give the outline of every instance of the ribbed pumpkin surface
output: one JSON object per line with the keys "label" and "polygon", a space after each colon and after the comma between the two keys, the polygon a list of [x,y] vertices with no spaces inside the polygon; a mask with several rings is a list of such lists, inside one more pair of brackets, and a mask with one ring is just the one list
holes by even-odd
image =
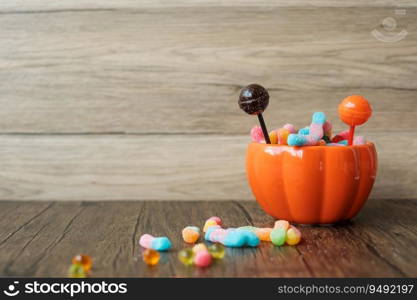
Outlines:
{"label": "ribbed pumpkin surface", "polygon": [[302,224],[329,224],[350,219],[357,214],[367,199],[375,181],[377,165],[377,156],[374,144],[370,143],[365,145],[344,147],[340,146],[333,147],[327,146],[297,147],[252,143],[248,145],[247,158],[247,173],[250,186],[257,201],[266,212],[277,219],[283,219]]}

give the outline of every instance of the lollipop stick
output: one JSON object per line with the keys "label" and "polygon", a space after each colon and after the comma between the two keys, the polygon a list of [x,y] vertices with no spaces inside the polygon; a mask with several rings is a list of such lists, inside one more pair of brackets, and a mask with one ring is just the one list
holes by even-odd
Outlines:
{"label": "lollipop stick", "polygon": [[267,144],[271,144],[268,132],[266,128],[266,127],[263,117],[261,113],[260,113],[257,115],[262,129],[265,140]]}
{"label": "lollipop stick", "polygon": [[351,146],[353,142],[354,133],[355,129],[355,126],[353,125],[350,126],[348,141],[348,145]]}

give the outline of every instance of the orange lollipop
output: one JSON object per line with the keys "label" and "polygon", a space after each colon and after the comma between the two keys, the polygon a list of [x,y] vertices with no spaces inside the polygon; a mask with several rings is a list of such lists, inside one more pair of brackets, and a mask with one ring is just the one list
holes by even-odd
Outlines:
{"label": "orange lollipop", "polygon": [[355,126],[360,125],[364,123],[368,120],[372,113],[372,109],[369,103],[363,96],[357,95],[353,95],[346,98],[339,104],[338,111],[340,119],[345,123],[350,126],[348,144],[349,146],[352,145],[355,127]]}

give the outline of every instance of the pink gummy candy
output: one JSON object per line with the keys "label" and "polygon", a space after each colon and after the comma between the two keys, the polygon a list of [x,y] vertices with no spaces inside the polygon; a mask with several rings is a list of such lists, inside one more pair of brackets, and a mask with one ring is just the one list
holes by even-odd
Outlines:
{"label": "pink gummy candy", "polygon": [[309,135],[305,136],[306,140],[306,141],[305,145],[309,145],[312,146],[317,145],[318,141],[323,137],[323,126],[322,124],[312,123],[310,126],[310,131]]}
{"label": "pink gummy candy", "polygon": [[208,220],[212,220],[218,225],[222,225],[222,221],[219,217],[215,216],[210,217]]}
{"label": "pink gummy candy", "polygon": [[210,266],[212,261],[212,257],[210,253],[209,252],[205,250],[201,250],[196,253],[194,259],[194,264],[199,267],[206,267]]}
{"label": "pink gummy candy", "polygon": [[251,129],[250,136],[251,134],[252,141],[260,143],[265,143],[264,135],[263,134],[262,130],[260,126],[255,126]]}
{"label": "pink gummy candy", "polygon": [[154,239],[154,237],[152,235],[148,234],[144,234],[140,237],[139,244],[143,247],[149,249],[151,248],[152,242]]}
{"label": "pink gummy candy", "polygon": [[282,127],[286,129],[291,133],[296,133],[296,127],[295,129],[294,125],[287,123],[289,124],[286,124]]}

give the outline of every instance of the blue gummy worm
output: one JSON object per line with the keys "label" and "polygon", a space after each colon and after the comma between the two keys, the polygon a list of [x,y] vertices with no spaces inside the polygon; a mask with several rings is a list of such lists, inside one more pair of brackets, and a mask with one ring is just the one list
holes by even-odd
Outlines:
{"label": "blue gummy worm", "polygon": [[211,241],[211,240],[210,236],[213,231],[220,228],[220,226],[211,226],[206,230],[205,237],[204,235],[205,240]]}
{"label": "blue gummy worm", "polygon": [[319,124],[324,124],[326,121],[326,115],[322,112],[315,112],[312,117],[312,123]]}
{"label": "blue gummy worm", "polygon": [[307,135],[309,135],[310,131],[310,128],[309,127],[306,127],[299,129],[298,134]]}
{"label": "blue gummy worm", "polygon": [[260,240],[258,236],[253,232],[252,231],[244,230],[244,235],[246,238],[246,245],[251,247],[255,247],[259,245],[260,244]]}
{"label": "blue gummy worm", "polygon": [[304,135],[300,134],[290,134],[287,139],[287,144],[290,146],[302,146],[306,143],[306,139]]}
{"label": "blue gummy worm", "polygon": [[164,251],[169,250],[172,246],[172,244],[168,237],[155,237],[153,241],[152,242],[151,248],[158,251]]}
{"label": "blue gummy worm", "polygon": [[338,142],[338,144],[347,145],[348,145],[348,140],[342,140]]}
{"label": "blue gummy worm", "polygon": [[227,234],[223,242],[224,245],[228,247],[241,247],[245,245],[246,243],[246,236],[244,233],[248,231],[242,230],[235,230],[237,231],[230,232]]}

